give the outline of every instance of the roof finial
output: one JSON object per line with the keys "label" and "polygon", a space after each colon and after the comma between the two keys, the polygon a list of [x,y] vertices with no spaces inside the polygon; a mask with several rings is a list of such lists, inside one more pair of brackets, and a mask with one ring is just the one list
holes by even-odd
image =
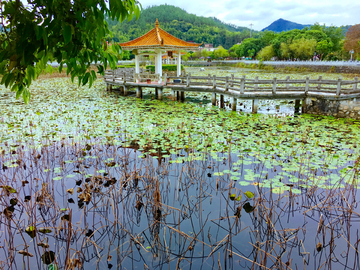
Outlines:
{"label": "roof finial", "polygon": [[158,28],[159,27],[159,23],[157,18],[156,17],[155,27]]}

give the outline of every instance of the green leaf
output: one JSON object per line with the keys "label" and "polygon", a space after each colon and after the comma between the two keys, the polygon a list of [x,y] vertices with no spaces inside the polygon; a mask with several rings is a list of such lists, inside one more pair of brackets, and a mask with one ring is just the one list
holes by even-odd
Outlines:
{"label": "green leaf", "polygon": [[17,193],[17,191],[13,188],[10,186],[0,186],[0,188],[1,188],[5,190],[10,193]]}
{"label": "green leaf", "polygon": [[72,39],[71,26],[67,24],[66,24],[63,29],[63,33],[64,39],[65,44],[68,44],[71,40]]}
{"label": "green leaf", "polygon": [[28,226],[25,230],[26,233],[32,238],[34,238],[36,235],[36,228],[33,226]]}
{"label": "green leaf", "polygon": [[58,268],[56,264],[50,264],[48,270],[58,270]]}
{"label": "green leaf", "polygon": [[250,199],[254,197],[254,193],[253,193],[250,191],[246,191],[244,194]]}

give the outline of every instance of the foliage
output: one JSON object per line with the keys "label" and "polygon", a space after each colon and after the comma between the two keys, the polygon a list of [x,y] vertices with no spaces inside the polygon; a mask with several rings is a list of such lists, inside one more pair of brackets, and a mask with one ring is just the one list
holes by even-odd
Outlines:
{"label": "foliage", "polygon": [[3,31],[0,35],[0,74],[3,75],[1,83],[16,93],[16,97],[22,96],[26,102],[31,98],[28,89],[34,79],[46,69],[47,63],[55,61],[60,64],[60,72],[65,64],[67,68],[67,72],[72,78],[79,77],[79,83],[91,85],[96,76],[95,71],[89,70],[90,64],[95,63],[101,75],[108,65],[115,67],[117,58],[113,55],[120,50],[119,45],[113,44],[111,52],[107,51],[107,44],[104,38],[111,34],[105,21],[105,15],[114,20],[132,19],[134,13],[139,18],[140,6],[136,0],[107,1],[81,0],[74,1],[56,0],[34,0],[25,5],[22,1],[14,0],[1,2],[0,20]]}
{"label": "foliage", "polygon": [[348,52],[351,50],[354,50],[354,55],[355,57],[360,56],[360,43],[359,45],[360,39],[360,24],[356,24],[349,28],[346,34],[344,46],[344,50]]}
{"label": "foliage", "polygon": [[224,49],[222,46],[218,46],[216,50],[215,49],[214,54],[215,58],[219,59],[220,58],[225,58],[229,56],[229,54],[228,50]]}
{"label": "foliage", "polygon": [[206,49],[202,49],[201,52],[201,57],[202,57],[206,58],[210,56],[211,52]]}
{"label": "foliage", "polygon": [[135,63],[131,64],[123,65],[117,65],[117,68],[134,68],[135,67]]}
{"label": "foliage", "polygon": [[316,46],[316,40],[314,39],[310,39],[302,38],[300,39],[294,40],[289,46],[290,49],[295,58],[303,60],[311,59],[311,58],[314,54]]}
{"label": "foliage", "polygon": [[318,42],[316,46],[316,51],[318,55],[319,53],[321,59],[325,56],[332,51],[334,44],[331,42],[333,41],[323,40],[319,42]]}
{"label": "foliage", "polygon": [[[167,64],[163,64],[162,66],[162,70],[165,71],[177,71],[177,65]],[[146,69],[150,69],[152,71],[150,72],[155,72],[155,65],[148,65],[147,64]],[[181,66],[181,70],[185,69],[184,68],[182,64]]]}
{"label": "foliage", "polygon": [[259,51],[264,47],[261,39],[253,38],[247,38],[249,39],[245,39],[236,50],[236,55],[237,53],[238,57],[256,56]]}
{"label": "foliage", "polygon": [[274,57],[275,56],[275,52],[273,46],[274,45],[269,45],[265,47],[258,53],[257,58],[263,60],[267,61]]}

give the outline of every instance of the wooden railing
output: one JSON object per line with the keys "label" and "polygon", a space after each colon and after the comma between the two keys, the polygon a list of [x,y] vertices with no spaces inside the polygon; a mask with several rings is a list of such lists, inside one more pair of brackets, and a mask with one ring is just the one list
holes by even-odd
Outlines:
{"label": "wooden railing", "polygon": [[[164,78],[165,85],[169,86],[173,85],[182,85],[190,88],[193,87],[210,87],[215,89],[224,90],[224,92],[231,91],[241,92],[239,94],[254,93],[273,93],[271,94],[298,92],[306,93],[310,92],[315,93],[332,94],[336,96],[350,94],[356,94],[360,93],[360,89],[358,86],[360,80],[356,77],[353,81],[347,80],[343,80],[340,78],[336,80],[324,80],[321,75],[318,79],[311,79],[308,77],[305,79],[299,79],[291,80],[289,76],[285,79],[280,79],[274,78],[270,80],[260,80],[257,75],[254,79],[249,79],[244,76],[237,78],[233,75],[224,77],[219,77],[215,75],[201,76],[192,76],[190,73],[182,77],[171,77]],[[174,80],[179,80],[180,82],[174,82]],[[169,83],[167,79],[171,79]]]}
{"label": "wooden railing", "polygon": [[357,77],[352,80],[342,80],[341,78],[334,80],[323,79],[321,75],[318,79],[311,79],[307,77],[304,79],[291,79],[288,75],[285,80],[276,78],[261,80],[257,75],[254,79],[246,78],[246,76],[236,77],[233,73],[231,76],[221,77],[215,75],[201,76],[193,76],[189,73],[180,77],[163,75],[161,82],[158,74],[152,74],[148,73],[136,74],[132,71],[120,70],[111,71],[105,71],[105,82],[113,84],[124,84],[128,83],[134,86],[138,83],[146,82],[147,79],[158,80],[159,86],[168,87],[181,88],[185,91],[200,91],[202,90],[218,92],[244,95],[248,94],[271,95],[275,96],[278,94],[306,94],[335,96],[354,95],[360,94],[359,80]]}

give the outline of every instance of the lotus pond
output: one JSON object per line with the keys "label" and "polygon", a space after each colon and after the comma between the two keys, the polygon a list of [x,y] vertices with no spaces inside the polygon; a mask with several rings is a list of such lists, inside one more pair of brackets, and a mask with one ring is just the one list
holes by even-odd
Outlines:
{"label": "lotus pond", "polygon": [[[123,97],[104,91],[105,86],[99,79],[91,89],[73,84],[66,78],[37,81],[32,88],[32,102],[27,106],[6,89],[0,90],[0,269],[360,269],[359,254],[359,202],[360,121],[306,115],[294,116],[291,102],[262,102],[263,114],[246,114],[251,102],[239,100],[239,111],[233,112],[209,106],[210,96],[191,94],[185,103],[173,102],[165,97],[165,101],[155,101],[150,90],[145,91],[145,99],[139,100],[133,96]],[[207,73],[222,75],[229,71],[213,69]],[[288,76],[280,74],[260,74],[261,78]],[[338,75],[324,74],[323,78],[337,78]],[[307,76],[292,74],[292,78]],[[252,71],[247,76],[257,76]],[[192,75],[199,69],[192,68]]]}

